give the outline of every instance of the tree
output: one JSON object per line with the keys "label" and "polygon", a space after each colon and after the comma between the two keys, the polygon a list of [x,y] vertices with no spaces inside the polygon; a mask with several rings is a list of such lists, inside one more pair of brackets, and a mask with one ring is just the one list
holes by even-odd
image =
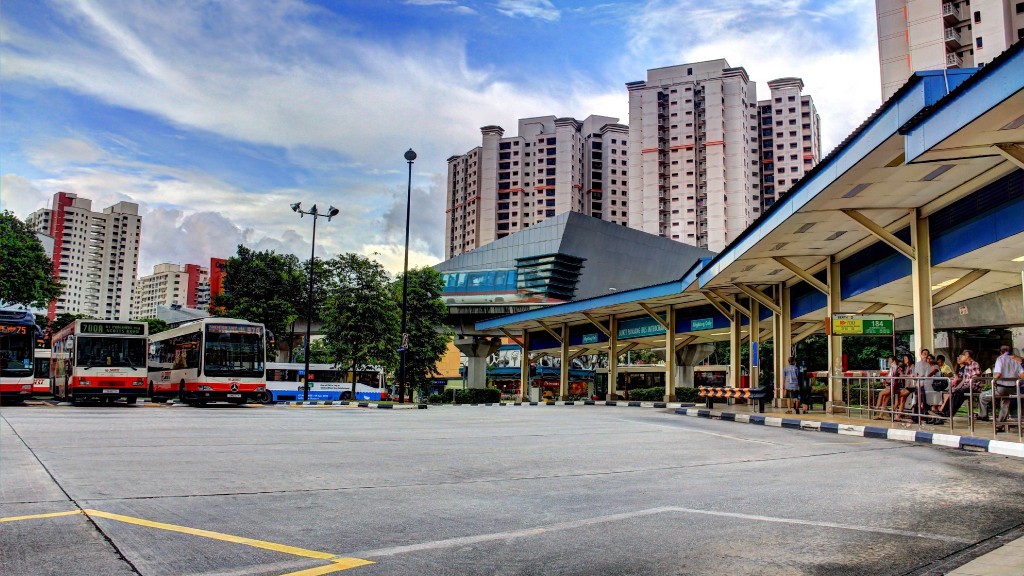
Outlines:
{"label": "tree", "polygon": [[[310,347],[310,359],[311,363],[322,364],[333,364],[334,362],[331,351],[326,345],[323,339],[312,340]],[[300,346],[295,350],[292,362],[305,363],[305,351],[304,346]]]}
{"label": "tree", "polygon": [[9,211],[5,210],[0,214],[0,265],[2,269],[0,276],[0,303],[32,307],[43,308],[62,294],[63,288],[58,280],[54,278],[52,260],[47,256],[43,247],[32,228]]}
{"label": "tree", "polygon": [[218,310],[218,316],[238,318],[262,323],[278,337],[284,335],[300,313],[297,306],[303,293],[304,277],[301,266],[295,256],[278,254],[272,251],[255,251],[239,244],[236,256],[231,257],[226,264],[224,283],[224,294],[216,296],[213,303]]}
{"label": "tree", "polygon": [[324,336],[323,340],[333,362],[339,367],[352,368],[354,373],[358,367],[376,365],[391,371],[397,364],[399,340],[399,308],[392,297],[389,275],[379,263],[362,256],[348,253],[324,262],[326,303],[323,313],[321,332]]}
{"label": "tree", "polygon": [[166,321],[156,318],[145,318],[138,321],[148,323],[148,333],[151,335],[159,333],[170,329],[170,327]]}
{"label": "tree", "polygon": [[[430,390],[430,379],[439,375],[436,366],[447,351],[447,346],[454,334],[452,330],[445,322],[447,315],[447,307],[442,298],[443,283],[439,272],[429,267],[409,269],[407,309],[407,332],[409,336],[409,347],[406,353],[406,380],[410,387],[418,388],[424,393]],[[393,291],[396,305],[401,306],[403,279],[400,275],[395,282]]]}

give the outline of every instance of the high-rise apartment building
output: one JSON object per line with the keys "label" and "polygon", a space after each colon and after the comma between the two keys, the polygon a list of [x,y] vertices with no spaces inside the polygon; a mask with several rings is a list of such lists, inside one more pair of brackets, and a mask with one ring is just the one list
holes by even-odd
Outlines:
{"label": "high-rise apartment building", "polygon": [[917,71],[980,66],[992,60],[1012,44],[1024,38],[1024,2],[1017,0],[876,0],[876,11],[882,96],[886,101]]}
{"label": "high-rise apartment building", "polygon": [[151,275],[138,277],[132,296],[132,319],[156,318],[157,306],[184,306],[186,302],[186,296],[189,280],[189,276],[179,265],[171,263],[163,263],[155,266]]}
{"label": "high-rise apartment building", "polygon": [[568,211],[575,211],[625,226],[628,222],[629,201],[627,140],[630,129],[615,118],[591,115],[582,121],[551,116],[519,119],[517,136],[504,137],[504,130],[498,126],[481,127],[483,144],[466,153],[448,158],[447,213],[445,235],[445,258],[453,257]]}
{"label": "high-rise apartment building", "polygon": [[53,262],[55,275],[64,285],[64,292],[49,308],[50,316],[63,312],[85,314],[98,319],[129,320],[131,308],[131,296],[135,281],[141,232],[141,220],[136,203],[120,202],[99,212],[92,211],[92,201],[67,192],[59,192],[53,196],[52,208],[43,208],[29,215],[26,221],[37,230],[54,238]]}
{"label": "high-rise apartment building", "polygon": [[187,264],[183,267],[172,263],[165,263],[154,266],[153,274],[138,278],[133,296],[131,319],[156,318],[158,306],[180,306],[206,311],[209,305],[209,273],[207,268],[196,264]]}
{"label": "high-rise apartment building", "polygon": [[770,99],[758,101],[758,117],[761,172],[761,187],[762,207],[766,209],[779,199],[821,159],[820,119],[811,96],[802,93],[804,85],[801,79],[789,77],[768,81],[771,95]]}
{"label": "high-rise apartment building", "polygon": [[630,119],[629,142],[629,226],[713,251],[720,251],[746,228],[761,212],[758,112],[756,87],[742,67],[730,67],[726,59],[715,60],[648,70],[647,81],[628,82]]}

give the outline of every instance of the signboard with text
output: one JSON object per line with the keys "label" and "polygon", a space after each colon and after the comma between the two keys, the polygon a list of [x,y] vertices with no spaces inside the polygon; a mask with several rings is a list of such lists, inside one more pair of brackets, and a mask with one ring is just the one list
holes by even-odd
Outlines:
{"label": "signboard with text", "polygon": [[142,336],[146,335],[146,325],[137,323],[112,323],[82,322],[80,325],[80,333],[84,335],[113,335]]}
{"label": "signboard with text", "polygon": [[894,332],[894,321],[892,315],[882,314],[832,314],[831,334],[838,336],[892,336]]}
{"label": "signboard with text", "polygon": [[653,336],[662,335],[666,333],[664,326],[652,318],[648,316],[619,321],[617,335],[618,340],[623,340]]}
{"label": "signboard with text", "polygon": [[703,318],[701,319],[694,319],[690,320],[690,331],[708,330],[714,328],[714,318]]}

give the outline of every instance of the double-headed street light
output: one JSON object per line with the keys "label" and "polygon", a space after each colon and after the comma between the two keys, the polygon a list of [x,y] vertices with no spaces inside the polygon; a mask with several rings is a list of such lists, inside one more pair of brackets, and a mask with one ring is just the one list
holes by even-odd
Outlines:
{"label": "double-headed street light", "polygon": [[413,163],[417,159],[417,155],[411,148],[403,155],[408,164],[407,204],[406,209],[405,244],[403,275],[403,282],[401,328],[400,363],[399,402],[404,404],[406,384],[406,356],[409,345],[409,338],[407,332],[407,304],[409,247],[410,225],[411,193],[411,179]]}
{"label": "double-headed street light", "polygon": [[326,217],[328,221],[339,214],[339,210],[331,205],[326,213],[320,213],[315,203],[308,211],[301,210],[301,201],[291,204],[292,210],[300,215],[300,218],[310,214],[313,218],[312,246],[309,270],[309,275],[305,343],[305,365],[303,393],[303,401],[308,400],[310,373],[310,347],[313,301],[313,293],[315,270],[314,266],[315,254],[316,222],[319,217]]}

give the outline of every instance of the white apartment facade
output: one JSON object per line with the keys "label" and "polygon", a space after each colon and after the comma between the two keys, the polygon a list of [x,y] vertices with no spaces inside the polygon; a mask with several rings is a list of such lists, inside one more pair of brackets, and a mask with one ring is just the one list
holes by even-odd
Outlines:
{"label": "white apartment facade", "polygon": [[592,115],[583,120],[550,116],[519,119],[517,136],[505,137],[503,128],[494,125],[481,128],[482,145],[462,154],[448,158],[445,242],[446,259],[453,257],[568,211],[574,211],[626,226],[628,222],[629,197],[628,176],[628,127],[619,123],[617,118]]}
{"label": "white apartment facade", "polygon": [[915,71],[981,66],[992,60],[1012,44],[1024,38],[1024,0],[876,0],[876,10],[882,97],[884,101],[890,98]]}
{"label": "white apartment facade", "polygon": [[141,233],[141,220],[136,203],[120,202],[99,212],[92,211],[92,201],[71,193],[59,192],[53,198],[52,207],[38,210],[29,215],[26,221],[36,230],[54,238],[53,258],[54,274],[64,285],[64,293],[48,307],[51,317],[58,313],[78,313],[100,319],[129,320],[131,312],[131,296],[135,282]]}
{"label": "white apartment facade", "polygon": [[140,277],[137,281],[132,297],[132,312],[130,317],[134,320],[148,318],[156,318],[157,306],[186,306],[190,275],[177,264],[169,263],[163,263],[155,266],[151,275]]}
{"label": "white apartment facade", "polygon": [[628,82],[630,120],[629,143],[629,226],[713,251],[720,251],[741,233],[761,212],[758,114],[756,87],[743,68],[730,67],[726,59],[715,60],[648,70],[647,81]]}
{"label": "white apartment facade", "polygon": [[820,119],[811,96],[803,93],[804,84],[800,78],[789,77],[768,81],[771,98],[757,102],[760,146],[762,208],[766,209],[786,194],[793,185],[821,160]]}

